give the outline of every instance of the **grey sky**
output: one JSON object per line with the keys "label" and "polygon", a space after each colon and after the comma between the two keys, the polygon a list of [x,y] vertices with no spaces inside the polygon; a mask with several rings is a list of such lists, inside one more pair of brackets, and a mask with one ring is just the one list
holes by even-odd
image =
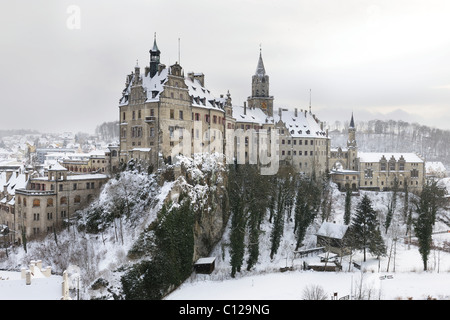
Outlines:
{"label": "grey sky", "polygon": [[156,31],[162,64],[170,65],[178,61],[178,38],[180,38],[180,62],[185,71],[203,72],[209,89],[217,96],[230,90],[234,104],[242,105],[251,91],[251,77],[255,72],[261,43],[265,68],[270,77],[271,93],[275,98],[275,107],[308,108],[311,88],[313,110],[320,119],[328,121],[348,121],[353,110],[356,120],[392,117],[450,130],[450,34],[450,1],[423,1],[281,0],[229,0],[225,1],[197,0],[130,0],[126,1],[96,0],[17,0],[2,1],[0,13],[0,46],[1,50],[0,69],[0,129],[29,128],[47,132],[78,131],[92,132],[101,122],[116,120],[118,116],[118,101],[124,86],[126,74],[131,73],[138,59],[141,68],[149,63],[149,51]]}

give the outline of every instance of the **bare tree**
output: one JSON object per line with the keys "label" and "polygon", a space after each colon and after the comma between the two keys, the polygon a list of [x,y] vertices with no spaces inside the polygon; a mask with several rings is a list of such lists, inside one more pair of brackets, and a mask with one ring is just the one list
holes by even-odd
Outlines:
{"label": "bare tree", "polygon": [[327,300],[328,296],[327,294],[321,286],[312,284],[314,285],[308,285],[308,286],[304,288],[302,298],[305,300]]}

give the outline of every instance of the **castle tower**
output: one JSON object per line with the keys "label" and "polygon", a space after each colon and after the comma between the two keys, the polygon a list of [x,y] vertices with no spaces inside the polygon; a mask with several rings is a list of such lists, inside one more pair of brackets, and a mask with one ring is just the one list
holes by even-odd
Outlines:
{"label": "castle tower", "polygon": [[151,78],[157,73],[159,64],[160,64],[160,51],[158,48],[156,41],[156,34],[155,32],[154,39],[153,48],[149,51],[150,53],[150,76]]}
{"label": "castle tower", "polygon": [[273,117],[273,96],[269,96],[269,77],[266,73],[262,57],[262,53],[260,48],[260,53],[258,62],[255,74],[252,77],[252,95],[248,99],[248,104],[249,108],[261,108],[268,116]]}
{"label": "castle tower", "polygon": [[347,168],[351,170],[358,170],[358,165],[356,161],[357,157],[357,153],[356,132],[356,128],[354,123],[353,112],[351,118],[351,119],[348,130],[348,139],[347,143],[348,153],[348,159]]}

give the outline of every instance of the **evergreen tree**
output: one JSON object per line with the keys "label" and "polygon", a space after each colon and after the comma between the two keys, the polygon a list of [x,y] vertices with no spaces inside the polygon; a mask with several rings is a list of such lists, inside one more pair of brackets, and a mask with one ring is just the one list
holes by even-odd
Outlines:
{"label": "evergreen tree", "polygon": [[283,189],[280,183],[277,198],[277,206],[274,218],[274,220],[270,237],[271,241],[271,246],[270,257],[272,260],[277,251],[283,234],[284,226],[284,204],[285,206],[284,200]]}
{"label": "evergreen tree", "polygon": [[244,213],[244,200],[242,196],[243,188],[241,182],[237,180],[237,172],[230,173],[230,180],[232,180],[232,186],[230,190],[230,208],[232,216],[231,217],[230,245],[231,265],[232,268],[230,276],[235,277],[236,272],[240,272],[243,261],[245,249],[244,239],[245,237],[245,229],[246,221]]}
{"label": "evergreen tree", "polygon": [[344,224],[347,225],[349,225],[351,220],[351,190],[348,186],[346,190],[345,203],[344,220]]}
{"label": "evergreen tree", "polygon": [[354,244],[356,249],[362,249],[364,254],[364,261],[366,261],[366,250],[368,249],[370,253],[377,255],[377,256],[385,254],[386,249],[377,225],[376,213],[372,207],[371,200],[365,194],[356,209],[356,213],[352,221],[351,227],[351,231],[353,234]]}
{"label": "evergreen tree", "polygon": [[417,203],[415,204],[417,216],[417,218],[413,223],[415,231],[415,235],[417,236],[419,245],[419,251],[422,257],[424,268],[424,270],[427,270],[428,255],[429,255],[431,249],[433,225],[434,225],[438,208],[442,203],[445,192],[445,190],[437,185],[437,182],[427,183],[424,185]]}
{"label": "evergreen tree", "polygon": [[385,231],[387,232],[391,223],[396,207],[397,196],[398,186],[398,182],[396,178],[394,180],[394,186],[392,190],[392,197],[388,204],[388,210],[386,215],[385,224]]}
{"label": "evergreen tree", "polygon": [[260,211],[255,208],[250,215],[248,223],[249,227],[248,251],[249,255],[247,262],[247,270],[249,270],[257,263],[259,254],[259,236],[260,232],[259,225],[259,219]]}

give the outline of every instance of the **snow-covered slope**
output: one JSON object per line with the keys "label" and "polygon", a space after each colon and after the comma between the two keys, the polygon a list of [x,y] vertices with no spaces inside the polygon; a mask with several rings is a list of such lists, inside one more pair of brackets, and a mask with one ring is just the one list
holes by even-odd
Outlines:
{"label": "snow-covered slope", "polygon": [[[322,287],[328,299],[337,292],[339,297],[371,299],[426,299],[430,297],[438,299],[450,299],[450,289],[447,284],[450,283],[450,252],[433,249],[429,256],[428,271],[423,273],[423,262],[417,246],[405,243],[405,227],[402,215],[403,205],[403,194],[399,193],[397,207],[392,224],[387,233],[383,232],[383,236],[387,250],[387,255],[379,259],[370,255],[364,263],[362,253],[358,252],[352,256],[352,261],[362,266],[358,270],[347,257],[342,259],[342,272],[321,272],[302,270],[303,262],[312,263],[320,262],[318,256],[314,255],[301,258],[292,254],[296,241],[293,232],[293,222],[287,218],[281,247],[272,261],[269,257],[270,247],[270,225],[266,218],[260,240],[260,254],[259,261],[254,269],[246,272],[245,268],[232,279],[229,251],[226,245],[229,241],[229,229],[225,233],[222,241],[210,255],[216,257],[216,266],[213,274],[207,275],[193,273],[189,279],[175,291],[165,298],[169,300],[188,299],[204,299],[221,300],[225,299],[262,300],[270,299],[279,300],[304,299],[305,292],[315,286]],[[392,196],[392,192],[377,192],[361,191],[360,195],[351,197],[353,210],[364,194],[368,195],[372,201],[373,208],[378,212],[381,226],[384,221],[388,203]],[[333,188],[333,207],[331,220],[337,223],[343,223],[345,195]],[[316,234],[321,222],[317,221],[308,228],[308,235],[303,248],[316,247]],[[435,245],[450,249],[450,233],[434,234],[433,241]],[[440,231],[450,229],[447,225],[437,221],[434,231]],[[291,271],[281,272],[284,267],[290,267]],[[440,213],[446,215],[445,211]]]}

